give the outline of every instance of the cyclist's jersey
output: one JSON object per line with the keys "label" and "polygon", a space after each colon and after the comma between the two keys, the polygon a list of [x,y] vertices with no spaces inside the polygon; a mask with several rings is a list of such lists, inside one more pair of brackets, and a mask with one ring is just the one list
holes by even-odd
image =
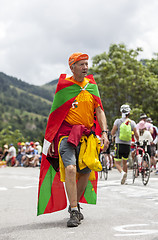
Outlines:
{"label": "cyclist's jersey", "polygon": [[138,131],[139,139],[140,146],[143,146],[143,141],[146,140],[144,141],[148,140],[147,145],[150,145],[153,140],[151,133],[147,130],[144,130],[143,136],[142,134],[140,137],[140,131]]}
{"label": "cyclist's jersey", "polygon": [[[131,140],[129,141],[123,141],[119,139],[120,131],[120,125],[126,120],[123,118],[119,118],[121,119],[116,119],[114,123],[115,126],[116,124],[117,128],[116,134],[115,143],[119,144],[117,143],[131,145]],[[135,121],[134,121],[130,119],[131,130],[133,131],[134,128],[136,128],[136,124]]]}

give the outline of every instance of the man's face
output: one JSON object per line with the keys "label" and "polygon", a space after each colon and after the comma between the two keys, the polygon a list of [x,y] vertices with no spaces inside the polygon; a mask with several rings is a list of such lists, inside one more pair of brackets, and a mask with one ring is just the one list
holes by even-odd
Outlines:
{"label": "man's face", "polygon": [[83,78],[83,80],[86,75],[87,75],[88,71],[88,60],[81,60],[77,62],[74,64],[75,65],[71,67],[71,70],[74,75],[75,79],[78,80]]}

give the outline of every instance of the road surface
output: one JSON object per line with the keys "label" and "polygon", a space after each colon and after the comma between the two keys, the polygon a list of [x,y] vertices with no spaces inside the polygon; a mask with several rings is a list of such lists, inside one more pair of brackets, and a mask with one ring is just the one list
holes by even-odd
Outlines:
{"label": "road surface", "polygon": [[67,240],[65,239],[74,240],[82,239],[87,240],[92,240],[97,239],[102,240],[158,240],[158,176],[151,172],[151,177],[147,186],[143,185],[140,176],[132,185],[132,171],[130,170],[128,174],[128,185],[120,185],[120,175],[116,169],[109,171],[108,181],[99,178],[98,185],[98,196],[97,205],[81,204],[83,213],[85,218],[77,228],[67,228],[66,223],[69,216],[67,209],[55,213],[37,216],[36,210],[37,208],[38,181],[39,175],[39,168],[5,167],[7,168],[0,168],[0,240],[52,240]]}

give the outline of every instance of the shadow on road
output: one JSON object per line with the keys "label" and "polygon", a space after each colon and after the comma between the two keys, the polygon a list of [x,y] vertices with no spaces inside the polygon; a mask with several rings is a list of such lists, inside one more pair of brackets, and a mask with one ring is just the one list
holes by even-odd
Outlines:
{"label": "shadow on road", "polygon": [[8,234],[13,232],[34,230],[45,229],[60,228],[60,229],[63,228],[67,228],[66,224],[66,220],[65,219],[63,220],[53,222],[39,223],[35,223],[23,225],[17,226],[8,227],[8,226],[5,228],[1,228],[0,233],[0,235],[8,233],[6,234]]}

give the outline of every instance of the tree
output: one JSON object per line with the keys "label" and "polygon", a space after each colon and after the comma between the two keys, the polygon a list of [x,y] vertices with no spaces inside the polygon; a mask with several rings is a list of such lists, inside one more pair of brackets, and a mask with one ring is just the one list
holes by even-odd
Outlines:
{"label": "tree", "polygon": [[17,142],[21,142],[24,141],[24,138],[22,134],[19,130],[12,131],[12,127],[11,126],[7,126],[9,127],[3,129],[3,130],[0,131],[0,146],[4,146],[2,145],[7,144],[13,143],[16,148],[17,146]]}
{"label": "tree", "polygon": [[131,113],[132,117],[136,121],[138,121],[141,112],[144,112],[150,116],[155,122],[158,118],[158,114],[156,110],[158,99],[158,76],[151,72],[147,66],[142,64],[142,62],[137,59],[142,49],[138,47],[136,50],[130,49],[128,50],[124,44],[114,44],[110,46],[108,54],[105,52],[99,55],[93,57],[93,65],[89,72],[94,75],[99,87],[101,97],[103,104],[103,106],[107,116],[109,127],[111,128],[113,124],[114,119],[120,116],[120,106],[123,104],[128,103],[132,109]]}
{"label": "tree", "polygon": [[152,72],[156,75],[158,76],[158,53],[154,53],[155,58],[149,59],[143,59],[141,60],[142,64],[146,65],[150,72]]}

